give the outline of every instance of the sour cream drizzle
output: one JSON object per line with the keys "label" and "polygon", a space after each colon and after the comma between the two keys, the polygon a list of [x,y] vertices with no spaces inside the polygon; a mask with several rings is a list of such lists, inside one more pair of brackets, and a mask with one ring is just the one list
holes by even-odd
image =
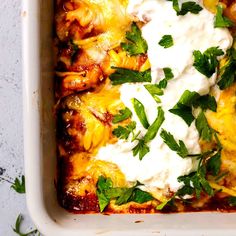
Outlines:
{"label": "sour cream drizzle", "polygon": [[[163,68],[167,67],[171,68],[174,75],[173,79],[169,81],[168,85],[161,97],[161,105],[165,113],[165,120],[161,128],[165,129],[173,134],[176,140],[183,140],[191,154],[201,153],[201,149],[198,143],[199,137],[194,121],[190,127],[179,117],[167,111],[175,105],[185,90],[195,91],[202,95],[209,93],[210,89],[216,82],[216,73],[209,79],[199,72],[193,67],[193,51],[196,50],[204,51],[208,48],[218,46],[225,52],[232,44],[232,37],[227,29],[218,28],[214,28],[214,15],[205,9],[196,14],[188,13],[184,16],[177,16],[173,8],[171,1],[161,0],[130,0],[127,10],[127,12],[145,23],[142,29],[142,34],[148,44],[148,57],[151,63],[152,83],[157,83],[164,77]],[[116,143],[102,147],[95,158],[112,162],[117,164],[126,177],[127,181],[138,181],[144,184],[147,189],[152,188],[157,188],[165,190],[177,191],[183,186],[177,180],[178,176],[186,175],[195,170],[197,164],[195,159],[189,158],[183,159],[174,152],[170,150],[159,135],[160,130],[155,139],[148,144],[150,148],[150,152],[140,161],[137,157],[133,157],[132,149],[137,143],[130,140],[126,141],[120,140]],[[125,84],[120,87],[121,101],[134,113],[132,118],[137,124],[137,130],[141,131],[141,137],[146,132],[135,113],[131,100],[133,98],[137,98],[145,107],[146,114],[150,124],[154,121],[157,116],[157,104],[142,84],[133,84]],[[160,46],[158,43],[164,35],[171,35],[174,41],[174,45],[166,49]]]}

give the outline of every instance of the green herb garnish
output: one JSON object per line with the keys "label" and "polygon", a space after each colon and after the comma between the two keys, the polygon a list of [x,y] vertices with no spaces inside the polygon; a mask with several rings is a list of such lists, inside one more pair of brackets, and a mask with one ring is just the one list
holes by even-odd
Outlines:
{"label": "green herb garnish", "polygon": [[17,178],[15,178],[15,180],[13,184],[12,183],[11,188],[13,188],[16,192],[21,194],[25,193],[25,177],[23,174],[21,177],[21,181]]}
{"label": "green herb garnish", "polygon": [[178,15],[185,15],[189,12],[193,14],[198,14],[203,8],[195,2],[191,1],[183,3],[181,7],[181,9],[178,2],[178,0],[172,0],[173,4],[173,7],[177,14]]}
{"label": "green herb garnish", "polygon": [[217,5],[217,10],[215,18],[214,25],[215,28],[220,27],[220,28],[225,27],[230,27],[234,25],[234,23],[228,18],[224,16],[223,15],[223,9],[222,5]]}
{"label": "green herb garnish", "polygon": [[159,88],[166,88],[167,86],[167,84],[169,80],[174,78],[174,75],[171,69],[171,68],[166,67],[168,68],[163,68],[163,73],[164,71],[165,78],[160,81],[158,85]]}
{"label": "green herb garnish", "polygon": [[123,126],[119,126],[115,129],[114,129],[112,133],[118,138],[127,140],[131,132],[132,133],[136,127],[136,122],[132,121],[131,123],[124,127]]}
{"label": "green herb garnish", "polygon": [[144,85],[144,86],[148,91],[157,103],[160,103],[161,101],[161,99],[157,96],[162,96],[164,93],[162,89],[156,84],[148,84]]}
{"label": "green herb garnish", "polygon": [[173,37],[170,35],[164,35],[161,40],[160,40],[158,44],[163,47],[166,48],[168,48],[174,45]]}
{"label": "green herb garnish", "polygon": [[202,111],[201,111],[196,120],[196,127],[198,131],[201,138],[206,141],[211,141],[212,139],[213,131],[211,127],[209,125],[205,116],[204,112]]}
{"label": "green herb garnish", "polygon": [[113,67],[111,68],[117,70],[112,74],[109,77],[112,83],[112,85],[118,85],[126,83],[145,82],[151,82],[151,70],[149,69],[145,71],[141,72],[133,70],[122,68],[117,67]]}
{"label": "green herb garnish", "polygon": [[166,131],[167,130],[162,129],[160,135],[169,148],[174,151],[178,153],[177,154],[183,158],[187,157],[188,156],[188,152],[187,148],[182,140],[180,140],[177,142],[174,138],[174,137],[171,133]]}
{"label": "green herb garnish", "polygon": [[132,101],[136,114],[138,117],[141,123],[145,129],[148,129],[149,125],[150,126],[147,118],[144,105],[137,99],[135,98],[133,98]]}
{"label": "green herb garnish", "polygon": [[131,26],[131,31],[130,31],[126,33],[126,39],[129,41],[126,43],[121,43],[121,48],[129,53],[129,55],[133,56],[134,55],[143,54],[147,52],[148,47],[147,42],[143,39],[141,31],[137,25],[137,24],[133,22]]}
{"label": "green herb garnish", "polygon": [[132,113],[130,109],[126,107],[126,108],[119,111],[119,114],[115,115],[114,116],[112,122],[115,124],[125,120],[131,117],[132,115]]}
{"label": "green herb garnish", "polygon": [[208,48],[204,53],[202,53],[198,50],[195,50],[193,53],[194,58],[194,62],[193,66],[201,73],[207,77],[210,78],[216,71],[217,66],[218,68],[219,62],[217,58],[219,56],[221,56],[225,53],[218,47],[210,47],[212,48]]}
{"label": "green herb garnish", "polygon": [[154,199],[150,193],[141,190],[141,189],[137,188],[142,184],[138,183],[133,186],[133,187],[129,188],[125,188],[125,187],[121,188],[117,187],[113,187],[113,184],[110,178],[105,178],[104,176],[100,176],[97,183],[97,194],[99,203],[100,211],[103,212],[106,207],[110,202],[110,201],[114,199],[116,205],[120,205],[125,204],[132,201],[135,202],[142,204],[143,203]]}
{"label": "green herb garnish", "polygon": [[213,111],[216,112],[217,106],[217,104],[214,96],[208,95],[203,95],[205,96],[201,96],[194,101],[193,102],[193,106],[196,107],[202,107],[200,108],[204,111],[208,109]]}

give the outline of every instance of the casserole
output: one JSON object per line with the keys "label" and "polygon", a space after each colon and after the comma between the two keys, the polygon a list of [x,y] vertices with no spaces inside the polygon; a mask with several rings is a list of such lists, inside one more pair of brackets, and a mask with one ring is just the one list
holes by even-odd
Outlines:
{"label": "casserole", "polygon": [[24,64],[23,87],[24,111],[24,130],[25,162],[27,198],[27,204],[32,218],[39,230],[46,236],[56,235],[60,236],[65,235],[94,235],[98,234],[111,235],[178,235],[200,235],[220,235],[224,234],[231,235],[235,235],[235,214],[205,213],[194,213],[163,215],[112,215],[108,216],[102,215],[74,215],[67,212],[60,208],[57,203],[54,185],[54,178],[56,171],[55,148],[55,132],[52,114],[53,100],[53,84],[51,46],[52,12],[52,2],[48,1],[40,1],[24,1],[23,12],[23,49]]}

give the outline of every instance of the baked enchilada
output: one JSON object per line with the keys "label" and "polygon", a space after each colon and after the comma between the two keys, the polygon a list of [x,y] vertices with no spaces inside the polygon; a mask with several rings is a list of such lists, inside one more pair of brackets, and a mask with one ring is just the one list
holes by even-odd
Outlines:
{"label": "baked enchilada", "polygon": [[143,213],[201,211],[207,210],[234,211],[236,207],[236,74],[236,52],[234,42],[236,15],[236,1],[219,2],[215,0],[196,1],[158,0],[55,0],[55,37],[54,41],[55,55],[55,112],[57,123],[57,144],[58,174],[56,182],[59,203],[63,208],[76,213]]}

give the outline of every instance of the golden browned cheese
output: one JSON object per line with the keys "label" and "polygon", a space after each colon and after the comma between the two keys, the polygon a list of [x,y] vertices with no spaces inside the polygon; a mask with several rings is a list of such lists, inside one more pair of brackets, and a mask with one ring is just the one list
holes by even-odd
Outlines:
{"label": "golden browned cheese", "polygon": [[[96,194],[96,186],[98,177],[102,175],[111,179],[115,187],[129,186],[123,174],[115,164],[93,159],[93,157],[101,146],[116,142],[117,138],[112,135],[112,130],[118,126],[112,123],[112,117],[125,107],[120,99],[119,86],[111,86],[108,76],[114,71],[111,67],[113,66],[142,71],[149,69],[150,65],[146,55],[130,56],[120,48],[120,43],[125,40],[125,34],[130,28],[132,20],[126,13],[127,0],[56,0],[55,5],[55,52],[56,56],[55,65],[55,96],[56,100],[55,111],[57,122],[57,142],[58,164],[57,191],[60,204],[69,211],[81,213],[99,212],[98,202]],[[210,179],[211,186],[217,190],[222,189],[221,193],[216,194],[213,199],[203,195],[201,200],[195,200],[191,206],[177,200],[175,209],[166,208],[165,212],[211,210],[229,210],[224,201],[225,194],[236,195],[236,101],[236,84],[222,92],[219,99],[217,112],[207,112],[207,118],[212,128],[219,132],[219,137],[223,146],[222,159],[222,173],[228,171],[228,175],[217,182]],[[157,190],[152,193],[156,200],[141,204],[132,202],[117,207],[112,200],[107,209],[106,213],[151,213],[158,212],[155,208],[159,203],[168,199],[168,193]],[[231,1],[225,1],[225,14],[229,16],[231,20],[236,21],[236,3]],[[205,0],[204,5],[213,13],[218,2],[214,0]],[[203,143],[203,147],[215,144]],[[120,124],[127,125],[129,119]]]}

